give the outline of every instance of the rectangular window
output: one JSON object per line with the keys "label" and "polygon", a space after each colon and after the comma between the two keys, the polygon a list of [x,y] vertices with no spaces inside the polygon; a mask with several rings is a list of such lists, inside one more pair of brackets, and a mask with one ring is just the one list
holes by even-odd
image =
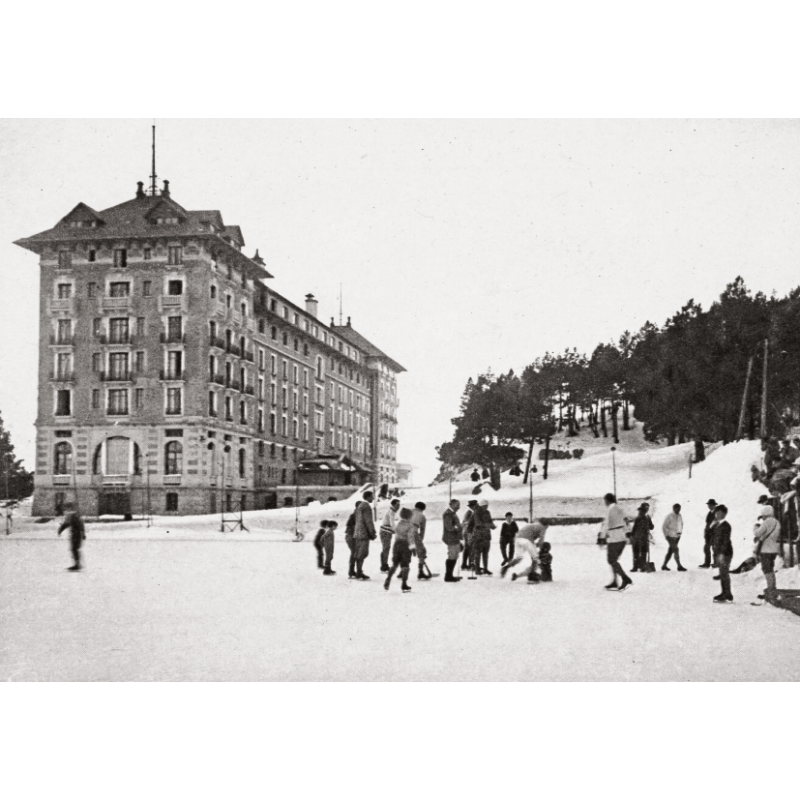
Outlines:
{"label": "rectangular window", "polygon": [[145,351],[137,351],[135,355],[135,369],[137,373],[141,373],[145,372]]}
{"label": "rectangular window", "polygon": [[165,510],[168,512],[178,512],[178,498],[179,496],[177,492],[167,492],[166,495]]}
{"label": "rectangular window", "polygon": [[282,416],[281,432],[284,437],[288,437],[288,421],[286,416]]}
{"label": "rectangular window", "polygon": [[183,248],[180,246],[169,246],[168,251],[168,265],[177,265],[182,264]]}
{"label": "rectangular window", "polygon": [[258,409],[258,431],[263,434],[264,431],[264,413],[263,409]]}
{"label": "rectangular window", "polygon": [[136,388],[134,397],[135,399],[135,408],[140,409],[143,407],[144,395],[144,388]]}
{"label": "rectangular window", "polygon": [[114,266],[118,268],[123,268],[127,267],[127,250],[123,248],[119,249],[114,249]]}
{"label": "rectangular window", "polygon": [[209,416],[217,416],[217,410],[216,393],[213,391],[209,391],[208,404],[208,410]]}
{"label": "rectangular window", "polygon": [[169,280],[168,283],[168,295],[173,296],[178,296],[183,294],[183,280]]}
{"label": "rectangular window", "polygon": [[213,300],[217,298],[217,288],[215,285],[211,285],[210,288],[210,298]]}
{"label": "rectangular window", "polygon": [[92,409],[96,409],[100,408],[100,389],[92,389]]}
{"label": "rectangular window", "polygon": [[232,401],[231,397],[225,397],[225,417],[226,421],[233,421],[232,406]]}
{"label": "rectangular window", "polygon": [[94,282],[89,282],[87,285],[87,297],[91,298],[95,298],[97,295],[97,284]]}
{"label": "rectangular window", "polygon": [[245,401],[240,401],[240,423],[243,425],[247,423],[246,405]]}
{"label": "rectangular window", "polygon": [[232,297],[230,294],[226,294],[226,305],[229,310],[232,306]]}
{"label": "rectangular window", "polygon": [[182,376],[182,357],[183,353],[180,351],[169,351],[167,355],[167,374],[166,376],[168,380],[180,379]]}
{"label": "rectangular window", "polygon": [[146,320],[143,316],[136,319],[136,335],[139,337],[144,337],[146,332]]}
{"label": "rectangular window", "polygon": [[259,349],[258,364],[260,370],[264,372],[265,366],[265,353],[263,349]]}
{"label": "rectangular window", "polygon": [[57,295],[58,299],[69,299],[72,295],[72,284],[68,283],[59,283],[57,286]]}
{"label": "rectangular window", "polygon": [[92,332],[94,336],[100,336],[102,333],[102,318],[94,318],[92,324]]}
{"label": "rectangular window", "polygon": [[152,281],[148,280],[144,280],[142,286],[142,290],[143,296],[148,297],[152,295]]}
{"label": "rectangular window", "polygon": [[168,321],[167,342],[180,342],[182,338],[182,317],[178,316],[174,317],[169,317]]}
{"label": "rectangular window", "polygon": [[129,339],[129,322],[128,318],[111,318],[109,321],[109,343],[116,344],[120,344],[127,343]]}
{"label": "rectangular window", "polygon": [[130,296],[130,282],[110,282],[109,287],[109,297],[115,298],[128,297]]}
{"label": "rectangular window", "polygon": [[72,319],[59,319],[57,322],[57,344],[72,344]]}
{"label": "rectangular window", "polygon": [[284,379],[288,379],[288,364],[286,360],[282,360],[282,375]]}
{"label": "rectangular window", "polygon": [[182,392],[181,388],[167,388],[167,397],[166,414],[181,414],[181,398]]}
{"label": "rectangular window", "polygon": [[130,378],[129,367],[129,353],[109,353],[109,379],[114,380],[126,380]]}
{"label": "rectangular window", "polygon": [[108,392],[108,404],[107,413],[110,415],[125,415],[129,413],[128,398],[128,389],[110,389]]}
{"label": "rectangular window", "polygon": [[59,268],[65,269],[67,268],[71,268],[72,264],[72,256],[71,252],[67,251],[59,251],[58,262]]}
{"label": "rectangular window", "polygon": [[270,413],[270,434],[276,434],[277,430],[276,416],[275,413]]}
{"label": "rectangular window", "polygon": [[94,249],[89,249],[88,252],[88,261],[91,262],[95,262],[96,260],[96,250]]}
{"label": "rectangular window", "polygon": [[151,249],[149,248],[144,248],[143,251],[143,260],[151,260],[152,254]]}

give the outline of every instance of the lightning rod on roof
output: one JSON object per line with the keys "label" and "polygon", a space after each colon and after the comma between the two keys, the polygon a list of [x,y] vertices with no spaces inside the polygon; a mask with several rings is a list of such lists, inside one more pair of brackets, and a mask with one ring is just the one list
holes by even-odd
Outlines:
{"label": "lightning rod on roof", "polygon": [[156,127],[153,123],[152,130],[152,169],[150,189],[150,196],[156,196],[156,181],[157,177],[156,172]]}
{"label": "lightning rod on roof", "polygon": [[340,282],[339,313],[339,324],[341,327],[342,323],[342,285]]}

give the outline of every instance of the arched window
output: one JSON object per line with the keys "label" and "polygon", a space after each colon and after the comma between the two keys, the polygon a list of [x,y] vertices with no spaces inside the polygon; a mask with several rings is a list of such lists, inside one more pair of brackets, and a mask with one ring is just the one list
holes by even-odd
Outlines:
{"label": "arched window", "polygon": [[277,338],[277,329],[274,325],[270,329],[270,333],[271,339],[276,340]]}
{"label": "arched window", "polygon": [[167,475],[178,475],[182,474],[182,453],[183,449],[181,443],[177,441],[170,441],[165,447],[165,460],[164,473]]}
{"label": "arched window", "polygon": [[282,340],[284,346],[288,346],[288,333],[283,331]]}
{"label": "arched window", "polygon": [[54,454],[54,474],[59,475],[69,475],[72,471],[72,449],[70,444],[66,442],[60,442],[55,445]]}
{"label": "arched window", "polygon": [[245,475],[246,452],[243,448],[239,450],[239,477],[244,479]]}
{"label": "arched window", "polygon": [[97,475],[101,473],[101,465],[102,447],[102,443],[96,447],[93,457],[92,469],[93,475]]}

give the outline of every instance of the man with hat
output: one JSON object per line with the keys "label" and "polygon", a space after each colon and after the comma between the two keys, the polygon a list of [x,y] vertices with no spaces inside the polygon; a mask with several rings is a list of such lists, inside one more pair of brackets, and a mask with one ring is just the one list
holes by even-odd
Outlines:
{"label": "man with hat", "polygon": [[756,552],[767,582],[767,587],[760,599],[771,599],[777,592],[775,570],[775,561],[780,551],[781,526],[775,515],[774,508],[765,504],[761,509],[759,516],[759,523],[754,532],[754,536],[756,543]]}
{"label": "man with hat", "polygon": [[632,572],[644,572],[649,550],[649,541],[650,531],[654,528],[654,524],[648,514],[649,508],[649,503],[642,503],[637,510],[638,514],[633,523],[631,536],[633,559]]}
{"label": "man with hat", "polygon": [[472,556],[472,543],[474,524],[474,513],[478,503],[476,499],[470,499],[467,504],[467,509],[462,522],[462,531],[464,535],[464,547],[462,557],[461,570],[467,570]]}
{"label": "man with hat", "polygon": [[[712,565],[712,546],[714,535],[714,529],[716,521],[715,511],[717,504],[714,499],[707,500],[707,506],[709,510],[706,517],[704,531],[704,563],[698,566],[701,568],[710,568]],[[713,566],[717,566],[715,558]]]}
{"label": "man with hat", "polygon": [[[488,569],[488,559],[491,542],[491,530],[496,527],[488,507],[490,502],[486,499],[482,499],[474,513],[473,555],[475,574],[493,575]],[[483,568],[481,568],[481,558],[483,562]]]}
{"label": "man with hat", "polygon": [[75,502],[69,501],[64,506],[66,512],[64,520],[58,529],[58,536],[61,536],[62,531],[68,529],[70,533],[70,543],[71,551],[74,562],[73,566],[69,567],[67,571],[79,571],[82,569],[80,552],[82,544],[85,539],[85,526]]}
{"label": "man with hat", "polygon": [[446,571],[444,581],[449,582],[461,581],[460,577],[454,575],[454,571],[457,564],[460,552],[463,548],[462,539],[462,526],[457,513],[460,507],[460,500],[452,498],[447,509],[443,512],[443,541],[447,547]]}

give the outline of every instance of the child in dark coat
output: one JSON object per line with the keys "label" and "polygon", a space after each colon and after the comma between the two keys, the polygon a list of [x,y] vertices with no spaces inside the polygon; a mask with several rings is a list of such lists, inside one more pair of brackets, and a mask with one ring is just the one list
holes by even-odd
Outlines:
{"label": "child in dark coat", "polygon": [[500,547],[503,560],[501,566],[504,566],[514,559],[515,549],[514,538],[518,531],[517,523],[514,521],[512,511],[505,514],[505,520],[501,526],[500,537]]}
{"label": "child in dark coat", "polygon": [[320,527],[315,536],[314,541],[314,547],[317,553],[317,566],[320,570],[324,568],[324,556],[322,543],[322,539],[330,523],[328,520],[321,520]]}
{"label": "child in dark coat", "polygon": [[541,581],[546,582],[552,581],[552,563],[553,557],[551,553],[551,544],[548,542],[543,542],[540,547],[539,554],[539,560],[541,577]]}
{"label": "child in dark coat", "polygon": [[329,576],[337,574],[332,569],[331,565],[334,552],[335,535],[335,531],[338,526],[337,521],[327,521],[327,525],[321,538],[321,545],[325,557],[323,575]]}

